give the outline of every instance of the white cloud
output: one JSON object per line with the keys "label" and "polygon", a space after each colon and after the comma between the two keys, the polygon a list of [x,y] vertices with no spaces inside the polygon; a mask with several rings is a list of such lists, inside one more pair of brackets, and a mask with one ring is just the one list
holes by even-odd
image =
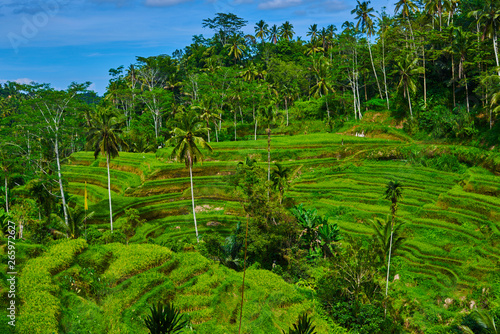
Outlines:
{"label": "white cloud", "polygon": [[19,83],[17,84],[30,84],[35,81],[34,80],[26,78],[17,78],[19,79],[10,80],[4,79],[0,79],[0,83],[6,83],[7,81]]}
{"label": "white cloud", "polygon": [[193,0],[145,0],[144,4],[149,7],[158,7],[171,6],[186,2],[191,1]]}
{"label": "white cloud", "polygon": [[266,1],[259,4],[258,7],[260,9],[265,9],[263,10],[271,9],[275,9],[286,8],[296,6],[302,4],[302,0],[269,0],[271,1]]}

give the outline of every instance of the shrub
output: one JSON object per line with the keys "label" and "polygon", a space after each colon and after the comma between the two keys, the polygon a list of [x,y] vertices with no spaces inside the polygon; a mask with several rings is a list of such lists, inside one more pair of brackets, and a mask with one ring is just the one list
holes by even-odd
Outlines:
{"label": "shrub", "polygon": [[150,309],[151,313],[145,320],[145,323],[151,334],[172,334],[179,333],[183,329],[187,322],[180,313],[173,305],[172,303],[169,303],[165,306],[159,303],[155,306],[154,304]]}

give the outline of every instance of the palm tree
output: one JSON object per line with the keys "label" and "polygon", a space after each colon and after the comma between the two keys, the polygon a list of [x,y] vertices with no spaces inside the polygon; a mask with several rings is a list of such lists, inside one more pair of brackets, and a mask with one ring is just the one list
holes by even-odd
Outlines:
{"label": "palm tree", "polygon": [[366,40],[368,45],[371,63],[374,74],[381,99],[383,99],[382,93],[374,65],[372,53],[371,48],[371,44],[369,40],[374,33],[374,25],[372,19],[375,15],[371,13],[375,10],[371,7],[369,8],[370,1],[365,1],[361,3],[357,0],[358,5],[351,11],[351,15],[355,13],[357,15],[355,19],[358,20],[356,27],[357,30],[361,24],[361,31],[366,33],[367,38]]}
{"label": "palm tree", "polygon": [[279,28],[275,25],[273,25],[270,30],[269,33],[269,37],[270,41],[274,44],[276,44],[279,36]]}
{"label": "palm tree", "polygon": [[327,112],[328,119],[330,119],[330,115],[328,103],[328,94],[334,91],[333,87],[331,87],[327,81],[327,77],[329,64],[325,57],[323,57],[317,60],[313,58],[313,63],[312,70],[317,81],[315,85],[311,87],[309,93],[315,97],[320,97],[325,96]]}
{"label": "palm tree", "polygon": [[197,241],[199,244],[199,239],[196,218],[194,199],[194,191],[192,173],[192,167],[198,160],[203,161],[203,155],[198,147],[205,148],[211,151],[213,151],[212,147],[205,141],[203,137],[207,131],[207,128],[204,128],[198,117],[191,114],[184,116],[175,129],[171,131],[172,137],[166,142],[175,146],[172,152],[171,157],[178,161],[184,161],[189,170],[190,175],[191,191],[193,214]]}
{"label": "palm tree", "polygon": [[266,38],[269,34],[269,26],[265,21],[261,20],[260,21],[256,23],[255,30],[256,35],[254,36],[257,38],[261,38],[262,44],[264,44],[265,37]]}
{"label": "palm tree", "polygon": [[123,122],[117,118],[115,111],[111,109],[102,108],[97,110],[92,120],[92,126],[89,130],[88,135],[88,147],[94,149],[94,156],[96,160],[100,153],[106,157],[108,182],[108,192],[110,212],[110,220],[111,232],[113,232],[113,225],[112,202],[111,194],[110,171],[110,159],[114,158],[119,156],[120,147],[127,147],[126,143],[121,138]]}
{"label": "palm tree", "polygon": [[288,41],[292,39],[295,33],[293,29],[293,25],[288,21],[287,21],[281,25],[279,29],[279,34],[280,38],[286,39]]}
{"label": "palm tree", "polygon": [[78,206],[74,208],[67,207],[69,220],[69,225],[66,225],[63,217],[61,217],[55,214],[51,214],[52,220],[56,225],[58,229],[55,229],[53,233],[59,235],[63,235],[72,239],[78,238],[82,233],[85,228],[86,221],[94,216],[94,211],[88,213],[81,207]]}
{"label": "palm tree", "polygon": [[401,8],[401,13],[404,20],[406,18],[409,27],[412,40],[414,40],[413,33],[411,25],[409,18],[414,12],[418,10],[418,8],[416,4],[411,0],[399,0],[395,5],[395,14],[397,14],[400,10]]}
{"label": "palm tree", "polygon": [[220,111],[213,102],[210,98],[202,98],[197,104],[192,106],[191,109],[200,111],[200,119],[206,122],[206,128],[208,132],[208,141],[210,144],[210,121],[221,120],[217,113]]}
{"label": "palm tree", "polygon": [[[477,324],[488,333],[495,334],[500,334],[500,328],[496,326],[494,318],[491,313],[484,310],[475,309],[472,315]],[[458,326],[464,333],[473,334],[475,333],[468,327],[466,326]]]}
{"label": "palm tree", "polygon": [[224,45],[225,47],[229,47],[229,51],[228,56],[234,55],[232,56],[235,58],[235,62],[240,59],[246,49],[246,47],[240,35],[236,34],[233,34],[228,40],[229,43]]}
{"label": "palm tree", "polygon": [[310,42],[311,40],[311,42],[315,41],[318,35],[318,29],[317,24],[312,24],[311,26],[310,24],[309,30],[306,34],[307,36],[311,36]]}
{"label": "palm tree", "polygon": [[412,109],[411,98],[410,94],[415,93],[417,88],[416,85],[417,75],[423,73],[423,68],[417,66],[419,59],[417,58],[411,59],[411,53],[408,53],[405,58],[396,62],[396,69],[393,74],[398,74],[399,78],[398,89],[403,89],[403,96],[407,97],[411,118],[413,118]]}
{"label": "palm tree", "polygon": [[487,0],[485,6],[482,10],[476,11],[471,12],[469,15],[478,17],[478,21],[483,23],[483,31],[482,40],[484,41],[485,37],[492,38],[495,57],[496,63],[498,76],[500,77],[500,65],[499,61],[497,41],[498,35],[498,31],[500,31],[500,5],[498,1],[492,0]]}
{"label": "palm tree", "polygon": [[273,186],[278,190],[279,194],[279,200],[280,204],[282,203],[285,191],[288,186],[289,182],[290,175],[292,170],[290,167],[285,167],[281,164],[279,163],[275,163],[276,169],[273,170],[272,175],[271,177],[273,182]]}
{"label": "palm tree", "polygon": [[[449,3],[448,1],[438,0],[427,0],[425,6],[425,10],[429,15],[434,16],[437,12],[439,19],[439,29],[441,32],[442,26],[442,14],[444,9],[446,9],[443,7]],[[434,18],[433,20],[433,29],[434,27]]]}
{"label": "palm tree", "polygon": [[469,101],[469,95],[467,79],[465,69],[466,61],[466,57],[468,53],[472,51],[473,47],[473,43],[470,37],[473,34],[466,32],[468,31],[463,31],[462,27],[455,27],[453,31],[453,36],[451,50],[452,48],[453,53],[459,55],[458,78],[460,79],[464,79],[465,83],[466,91],[466,99],[467,111],[470,112]]}
{"label": "palm tree", "polygon": [[386,187],[385,195],[385,199],[391,200],[391,213],[392,217],[391,222],[391,231],[389,244],[388,263],[387,271],[386,288],[386,298],[388,293],[388,285],[390,269],[390,265],[392,249],[393,242],[394,228],[395,217],[397,210],[398,200],[402,198],[402,184],[397,181],[389,181]]}
{"label": "palm tree", "polygon": [[[380,257],[381,263],[386,263],[391,245],[391,226],[392,228],[391,220],[388,216],[384,222],[381,218],[376,218],[370,222],[374,232],[373,239],[375,243],[377,251]],[[398,249],[400,249],[406,238],[399,236],[399,233],[402,228],[404,224],[402,223],[394,226],[393,235],[392,249],[391,250],[392,254],[396,253]]]}
{"label": "palm tree", "polygon": [[267,125],[266,132],[268,136],[268,142],[267,146],[268,156],[268,181],[272,180],[271,179],[271,152],[270,148],[271,142],[271,124],[275,121],[276,113],[275,108],[274,110],[275,101],[272,99],[266,107],[262,107],[259,109],[263,122],[268,124]]}

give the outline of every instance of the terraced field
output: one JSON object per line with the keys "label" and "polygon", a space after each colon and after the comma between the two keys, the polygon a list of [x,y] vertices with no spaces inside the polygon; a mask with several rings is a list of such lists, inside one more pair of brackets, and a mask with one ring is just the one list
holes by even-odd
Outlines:
{"label": "terraced field", "polygon": [[[144,320],[149,312],[149,306],[161,300],[172,300],[199,333],[236,333],[239,317],[242,275],[212,262],[195,252],[175,253],[164,247],[147,244],[137,244],[125,245],[116,243],[100,246],[88,246],[83,239],[64,241],[50,248],[46,254],[27,262],[20,282],[23,305],[18,325],[20,334],[30,334],[54,332],[77,333],[89,332],[114,334],[147,333]],[[246,273],[245,288],[246,295],[243,316],[242,333],[281,333],[280,329],[288,328],[300,314],[307,312],[315,315],[315,303],[310,298],[310,291],[286,283],[278,276],[268,271],[250,268]],[[324,332],[344,333],[333,328],[316,315],[315,323],[319,331]],[[50,310],[40,309],[39,298],[50,299]],[[59,300],[51,294],[56,292],[61,296]],[[60,257],[54,261],[56,254]]]}
{"label": "terraced field", "polygon": [[[372,138],[364,138],[335,134],[313,134],[293,136],[277,136],[272,139],[271,160],[294,168],[296,177],[286,195],[298,203],[317,208],[321,214],[328,214],[331,220],[337,222],[344,233],[367,238],[372,234],[369,220],[389,214],[389,202],[382,197],[388,180],[398,180],[404,185],[404,196],[399,205],[397,220],[405,223],[408,240],[396,263],[393,274],[398,274],[399,280],[395,286],[406,292],[410,298],[419,298],[435,305],[437,296],[468,300],[474,291],[487,285],[489,275],[498,269],[500,254],[500,198],[500,177],[481,167],[463,168],[461,172],[447,172],[410,164],[406,159],[383,152],[399,152],[411,150],[427,150],[428,146],[403,141]],[[123,215],[125,209],[135,207],[147,222],[137,230],[130,242],[146,242],[150,237],[160,242],[172,239],[194,238],[188,171],[182,164],[169,161],[169,149],[161,149],[156,155],[123,153],[112,161],[113,208],[117,218]],[[267,140],[213,143],[214,153],[207,155],[204,165],[198,165],[193,169],[198,227],[201,235],[213,232],[228,233],[244,213],[227,180],[237,163],[249,155],[267,167]],[[103,158],[95,161],[91,153],[82,152],[73,155],[63,171],[75,200],[83,204],[84,181],[86,181],[92,210],[100,213],[92,223],[107,229],[107,184]],[[432,296],[426,293],[426,287],[440,286]],[[447,148],[443,146],[432,150],[445,152]],[[118,218],[116,226],[121,226]]]}

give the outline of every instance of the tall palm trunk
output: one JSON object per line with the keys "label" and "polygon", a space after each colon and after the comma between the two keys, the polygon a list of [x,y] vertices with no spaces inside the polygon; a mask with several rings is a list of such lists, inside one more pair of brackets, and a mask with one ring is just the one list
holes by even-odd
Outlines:
{"label": "tall palm trunk", "polygon": [[236,110],[234,110],[234,137],[236,142],[237,140],[237,132],[236,128],[237,124],[236,114]]}
{"label": "tall palm trunk", "polygon": [[426,99],[427,93],[426,82],[425,65],[426,67],[425,58],[425,48],[423,44],[422,45],[423,66],[423,80],[424,98],[424,105],[426,108],[427,104],[427,97]]}
{"label": "tall palm trunk", "polygon": [[113,231],[113,222],[112,207],[111,188],[110,178],[109,153],[107,153],[106,156],[107,167],[108,181],[108,196],[109,200],[110,216],[110,220],[111,234]]}
{"label": "tall palm trunk", "polygon": [[371,43],[370,43],[367,38],[367,42],[369,50],[370,58],[372,66],[372,67],[375,77],[377,85],[379,91],[380,99],[383,99],[383,97],[381,89],[378,78],[375,68],[374,64],[373,59],[371,48]]}
{"label": "tall palm trunk", "polygon": [[412,119],[413,119],[412,108],[410,94],[409,88],[408,86],[406,87],[408,100],[409,107],[411,118]]}
{"label": "tall palm trunk", "polygon": [[[497,35],[494,31],[493,40],[493,46],[495,55],[496,65],[498,67],[500,67],[499,61],[497,41]],[[498,71],[498,75],[500,78],[500,68]]]}
{"label": "tall palm trunk", "polygon": [[467,112],[470,113],[469,97],[469,93],[467,79],[465,73],[464,75],[465,84],[466,90],[466,100]]}
{"label": "tall palm trunk", "polygon": [[[266,130],[268,137],[268,143],[267,147],[268,153],[268,181],[270,181],[270,175],[271,163],[270,152],[271,134],[271,130],[268,124],[268,128]],[[268,200],[269,198],[269,193],[270,193],[268,188]]]}
{"label": "tall palm trunk", "polygon": [[258,121],[255,117],[255,125],[254,136],[254,140],[258,139],[257,138],[257,125]]}
{"label": "tall palm trunk", "polygon": [[[392,248],[393,233],[393,229],[394,223],[393,225],[394,219],[394,215],[391,222],[391,226],[390,245],[388,257],[388,264],[386,282],[386,288],[385,295],[387,299],[388,293],[388,286],[390,271],[390,267]],[[385,316],[387,312],[387,306],[385,306]]]}
{"label": "tall palm trunk", "polygon": [[194,197],[194,190],[192,174],[192,159],[190,155],[189,157],[189,168],[190,176],[191,192],[192,200],[193,216],[194,220],[195,230],[197,241],[199,244],[199,239],[197,225],[195,208]]}
{"label": "tall palm trunk", "polygon": [[58,179],[61,195],[63,207],[63,210],[64,218],[66,226],[69,226],[68,217],[65,194],[64,192],[62,178],[60,160],[59,151],[58,140],[58,136],[56,132],[55,137],[55,147],[56,159],[57,167]]}
{"label": "tall palm trunk", "polygon": [[8,187],[7,174],[4,175],[5,187],[5,201],[6,213],[9,213],[9,209],[8,194]]}
{"label": "tall palm trunk", "polygon": [[384,40],[383,35],[381,35],[382,41],[382,70],[384,78],[385,95],[386,97],[387,109],[390,110],[390,107],[388,95],[387,80],[385,62],[385,44]]}
{"label": "tall palm trunk", "polygon": [[[287,98],[285,98],[284,103],[285,101],[286,117],[286,126],[289,126],[289,116],[287,102]],[[328,110],[328,107],[327,108]]]}

